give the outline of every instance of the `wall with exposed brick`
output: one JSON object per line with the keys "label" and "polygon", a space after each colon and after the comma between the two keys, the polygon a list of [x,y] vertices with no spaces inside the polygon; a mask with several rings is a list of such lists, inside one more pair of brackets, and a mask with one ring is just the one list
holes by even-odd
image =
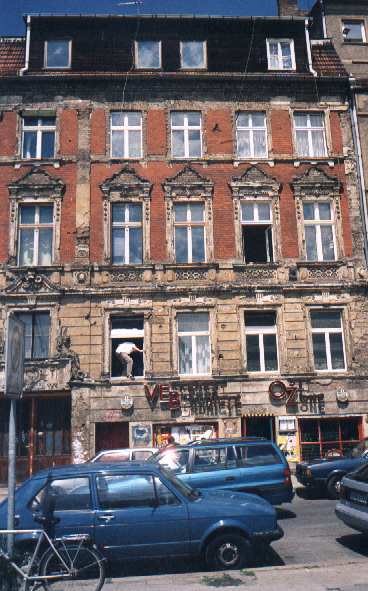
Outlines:
{"label": "wall with exposed brick", "polygon": [[105,155],[106,151],[107,118],[105,110],[100,108],[101,109],[95,109],[91,114],[91,155]]}
{"label": "wall with exposed brick", "polygon": [[14,157],[16,153],[17,139],[17,135],[16,131],[17,125],[17,113],[10,111],[4,111],[3,114],[2,120],[0,120],[0,157],[3,156]]}
{"label": "wall with exposed brick", "polygon": [[78,126],[77,111],[73,109],[64,109],[60,111],[58,118],[59,140],[59,153],[63,156],[72,156],[77,154],[78,140]]}

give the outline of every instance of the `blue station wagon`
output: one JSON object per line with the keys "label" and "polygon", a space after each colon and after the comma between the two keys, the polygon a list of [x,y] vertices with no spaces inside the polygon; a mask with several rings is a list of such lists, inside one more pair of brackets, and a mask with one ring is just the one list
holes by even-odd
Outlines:
{"label": "blue station wagon", "polygon": [[203,441],[182,446],[169,446],[151,457],[146,461],[168,467],[184,482],[194,488],[207,489],[223,489],[240,492],[246,492],[259,495],[275,505],[291,501],[294,495],[289,467],[285,457],[277,445],[267,439],[255,438],[223,439]]}
{"label": "blue station wagon", "polygon": [[[247,563],[251,555],[252,546],[259,542],[268,543],[281,537],[283,533],[277,523],[276,511],[268,502],[254,495],[219,491],[198,491],[178,480],[171,472],[160,466],[147,463],[127,462],[121,465],[92,463],[52,469],[38,473],[22,484],[16,491],[16,527],[20,529],[39,528],[39,521],[49,507],[51,496],[53,509],[52,516],[56,522],[54,536],[60,536],[77,533],[88,534],[106,558],[112,561],[128,559],[203,555],[210,568],[238,568]],[[0,504],[0,528],[6,528],[7,499]],[[17,536],[18,544],[27,545],[32,541],[28,538]]]}

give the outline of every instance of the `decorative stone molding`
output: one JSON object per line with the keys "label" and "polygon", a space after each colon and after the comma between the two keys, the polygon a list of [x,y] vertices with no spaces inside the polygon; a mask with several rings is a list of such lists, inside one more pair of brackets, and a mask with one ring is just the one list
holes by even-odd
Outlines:
{"label": "decorative stone molding", "polygon": [[47,172],[41,169],[35,167],[23,177],[15,182],[8,185],[10,201],[10,225],[9,248],[9,263],[16,264],[17,258],[17,245],[19,210],[21,204],[31,204],[35,203],[50,204],[54,204],[53,219],[54,224],[53,243],[53,263],[58,263],[60,260],[60,235],[61,213],[61,205],[65,189],[65,185],[63,181],[52,176]]}
{"label": "decorative stone molding", "polygon": [[53,294],[57,295],[61,294],[64,290],[49,280],[45,275],[29,271],[27,272],[15,277],[10,285],[4,290],[8,294],[27,294],[31,293],[48,294]]}
{"label": "decorative stone molding", "polygon": [[299,265],[299,276],[302,281],[311,281],[315,282],[322,281],[341,281],[341,272],[340,274],[341,266],[342,265],[326,263],[317,264],[313,263],[307,266]]}
{"label": "decorative stone molding", "polygon": [[83,381],[85,377],[83,370],[81,372],[79,355],[71,349],[71,339],[68,333],[67,327],[63,327],[59,324],[58,332],[56,339],[56,358],[65,358],[70,359],[70,377],[69,381]]}
{"label": "decorative stone molding", "polygon": [[191,281],[206,280],[208,277],[208,269],[203,269],[193,268],[191,269],[176,269],[175,274],[176,280],[181,281],[179,280]]}
{"label": "decorative stone molding", "polygon": [[133,269],[129,270],[124,270],[114,271],[110,273],[110,281],[114,283],[115,282],[121,282],[123,283],[127,281],[133,282],[138,281],[143,281],[144,271]]}
{"label": "decorative stone molding", "polygon": [[143,263],[147,263],[150,258],[150,215],[151,183],[138,175],[134,169],[129,166],[125,166],[120,171],[105,181],[100,185],[103,195],[103,212],[104,234],[104,258],[105,262],[111,262],[111,204],[115,202],[138,202],[142,204],[143,251]]}
{"label": "decorative stone molding", "polygon": [[207,262],[213,261],[213,241],[212,218],[212,201],[214,185],[212,181],[203,176],[190,166],[186,165],[185,167],[172,177],[167,179],[162,185],[164,192],[166,207],[166,236],[170,263],[175,261],[174,226],[174,203],[193,201],[200,201],[204,203],[205,236],[206,244],[206,252]]}
{"label": "decorative stone molding", "polygon": [[234,269],[236,273],[236,280],[246,281],[248,283],[260,283],[258,282],[267,283],[272,282],[273,285],[277,279],[277,268],[274,266],[261,265],[263,266],[257,266],[235,267]]}

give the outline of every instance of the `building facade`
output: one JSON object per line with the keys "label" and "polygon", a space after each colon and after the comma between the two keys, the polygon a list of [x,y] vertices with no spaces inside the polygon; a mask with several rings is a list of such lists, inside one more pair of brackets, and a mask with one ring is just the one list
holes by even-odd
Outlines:
{"label": "building facade", "polygon": [[[18,478],[47,465],[84,461],[103,448],[165,444],[170,434],[183,443],[198,437],[258,435],[276,439],[292,460],[351,446],[365,434],[368,414],[367,379],[367,282],[357,170],[349,108],[349,79],[329,40],[311,44],[305,18],[81,17],[28,16],[26,39],[3,39],[0,44],[0,292],[3,328],[10,312],[19,315],[26,327],[26,387],[19,410]],[[0,400],[0,478],[5,478],[7,447],[7,400]],[[131,379],[117,349],[130,352],[135,344]]]}

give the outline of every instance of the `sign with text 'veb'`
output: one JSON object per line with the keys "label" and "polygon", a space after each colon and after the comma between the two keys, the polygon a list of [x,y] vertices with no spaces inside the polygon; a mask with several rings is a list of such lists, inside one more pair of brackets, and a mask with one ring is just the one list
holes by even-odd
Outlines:
{"label": "sign with text 'veb'", "polygon": [[13,315],[9,315],[7,322],[6,337],[5,362],[5,397],[10,398],[17,399],[21,398],[23,390],[24,372],[25,338],[25,330],[24,323],[18,319]]}

